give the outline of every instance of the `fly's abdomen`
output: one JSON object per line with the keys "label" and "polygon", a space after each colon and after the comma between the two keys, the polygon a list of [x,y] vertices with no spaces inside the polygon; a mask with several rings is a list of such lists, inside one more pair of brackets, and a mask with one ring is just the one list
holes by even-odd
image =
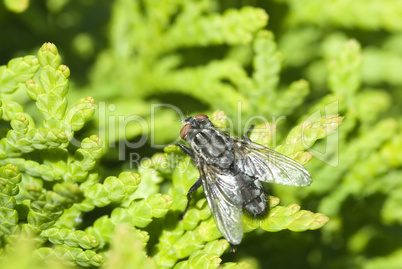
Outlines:
{"label": "fly's abdomen", "polygon": [[239,173],[236,177],[240,188],[241,194],[243,198],[243,208],[250,213],[254,215],[259,215],[267,211],[267,202],[265,192],[261,182],[243,173]]}
{"label": "fly's abdomen", "polygon": [[221,168],[229,168],[234,160],[234,156],[231,150],[231,145],[227,138],[218,131],[210,129],[205,129],[200,132],[196,134],[192,141],[191,146],[199,155],[199,158],[202,158],[206,163],[211,164],[217,166]]}

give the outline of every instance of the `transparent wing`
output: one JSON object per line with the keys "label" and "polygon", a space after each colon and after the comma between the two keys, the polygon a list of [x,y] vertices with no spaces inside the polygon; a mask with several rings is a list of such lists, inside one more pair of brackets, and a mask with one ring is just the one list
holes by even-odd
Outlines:
{"label": "transparent wing", "polygon": [[234,149],[237,168],[241,171],[262,181],[267,182],[290,186],[307,186],[311,184],[312,179],[309,173],[301,164],[286,156],[262,145],[238,138],[232,137],[234,144]]}
{"label": "transparent wing", "polygon": [[240,244],[243,234],[242,211],[242,207],[243,199],[235,178],[231,173],[227,171],[225,172],[218,168],[200,163],[199,168],[203,184],[204,191],[210,208],[211,208],[216,225],[224,238],[234,245]]}

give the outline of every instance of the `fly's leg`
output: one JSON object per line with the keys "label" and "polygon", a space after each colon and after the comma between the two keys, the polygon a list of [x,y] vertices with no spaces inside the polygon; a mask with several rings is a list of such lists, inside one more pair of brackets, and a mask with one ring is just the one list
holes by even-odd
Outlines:
{"label": "fly's leg", "polygon": [[183,152],[187,154],[191,157],[194,158],[194,153],[192,149],[180,143],[176,144],[180,147]]}
{"label": "fly's leg", "polygon": [[[182,220],[189,207],[191,198],[191,194],[197,190],[202,184],[202,181],[200,177],[196,182],[189,190],[187,194],[187,204],[185,210],[181,213],[180,218]],[[194,153],[192,149],[180,143],[176,144],[181,148],[183,152],[187,154],[191,157],[194,158]]]}
{"label": "fly's leg", "polygon": [[197,190],[202,184],[201,176],[189,190],[187,194],[187,204],[185,210],[181,213],[180,218],[180,219],[184,219],[183,218],[189,207],[191,199],[191,194]]}
{"label": "fly's leg", "polygon": [[232,253],[236,252],[237,248],[236,246],[230,243],[230,252]]}
{"label": "fly's leg", "polygon": [[249,135],[253,129],[254,129],[255,125],[251,125],[250,127],[244,135],[244,139],[248,141],[249,142],[251,142],[250,138],[249,140]]}

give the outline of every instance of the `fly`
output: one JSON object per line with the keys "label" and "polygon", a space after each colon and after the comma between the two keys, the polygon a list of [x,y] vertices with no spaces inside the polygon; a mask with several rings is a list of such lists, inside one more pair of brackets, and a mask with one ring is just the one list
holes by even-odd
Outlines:
{"label": "fly", "polygon": [[260,215],[268,210],[268,202],[262,182],[274,183],[291,186],[308,186],[312,181],[310,174],[301,164],[271,149],[251,141],[248,136],[253,127],[248,130],[243,139],[229,136],[216,128],[205,114],[200,114],[194,117],[189,117],[181,122],[185,124],[180,131],[180,135],[191,147],[178,143],[178,145],[184,152],[193,158],[195,164],[199,171],[200,176],[196,182],[189,190],[187,195],[188,201],[187,206],[182,215],[187,211],[192,193],[202,185],[215,222],[222,235],[231,244],[231,251],[236,251],[236,245],[240,245],[243,235],[243,228],[242,217],[243,209],[255,216]]}

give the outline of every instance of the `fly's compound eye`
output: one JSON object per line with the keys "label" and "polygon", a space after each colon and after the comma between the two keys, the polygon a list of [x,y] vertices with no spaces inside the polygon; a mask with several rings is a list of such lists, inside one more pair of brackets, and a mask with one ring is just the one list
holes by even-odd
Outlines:
{"label": "fly's compound eye", "polygon": [[198,114],[195,118],[195,119],[199,120],[203,120],[207,118],[208,118],[208,116],[204,114]]}
{"label": "fly's compound eye", "polygon": [[191,128],[191,125],[189,124],[187,124],[183,126],[180,132],[180,136],[183,140],[184,138],[188,132]]}

